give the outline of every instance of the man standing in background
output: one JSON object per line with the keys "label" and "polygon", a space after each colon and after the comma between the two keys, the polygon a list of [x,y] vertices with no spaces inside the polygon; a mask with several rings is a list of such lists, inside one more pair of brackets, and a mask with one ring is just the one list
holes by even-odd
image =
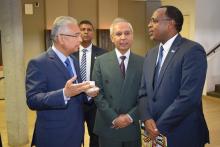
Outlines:
{"label": "man standing in background", "polygon": [[148,25],[150,39],[159,42],[159,45],[149,50],[145,58],[143,69],[142,80],[139,96],[140,98],[139,107],[142,121],[144,122],[146,131],[153,141],[157,141],[158,135],[161,134],[167,137],[167,147],[204,147],[205,144],[209,142],[209,134],[206,122],[204,117],[202,105],[202,93],[206,75],[207,65],[206,54],[203,47],[197,43],[182,37],[179,33],[181,31],[183,23],[183,16],[180,10],[173,6],[162,6],[154,12]]}
{"label": "man standing in background", "polygon": [[[78,58],[80,62],[80,70],[83,82],[84,81],[89,81],[91,80],[92,72],[94,64],[96,57],[103,54],[108,51],[91,44],[94,37],[94,28],[91,22],[87,20],[84,20],[79,23],[79,27],[80,27],[82,41],[80,46],[79,51],[73,54],[76,58]],[[97,135],[93,133],[93,129],[95,120],[96,112],[97,108],[93,100],[92,99],[90,103],[85,103],[84,106],[84,119],[87,124],[88,132],[90,137],[90,141],[89,146],[92,147],[99,147],[98,141],[98,137]]]}
{"label": "man standing in background", "polygon": [[94,129],[94,133],[98,134],[99,138],[99,142],[101,147],[140,147],[141,145],[140,132],[139,117],[137,109],[138,96],[138,92],[140,84],[142,71],[143,58],[131,52],[131,47],[133,43],[133,29],[130,23],[126,20],[120,18],[116,18],[113,22],[110,28],[110,34],[111,39],[115,46],[114,50],[101,56],[97,57],[94,67],[93,74],[93,78],[100,89],[100,94],[94,99],[97,106],[97,111],[95,124]]}

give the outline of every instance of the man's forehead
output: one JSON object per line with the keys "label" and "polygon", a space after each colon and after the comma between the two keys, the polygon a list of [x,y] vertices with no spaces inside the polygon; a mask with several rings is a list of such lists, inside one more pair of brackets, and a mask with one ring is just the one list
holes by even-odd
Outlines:
{"label": "man's forehead", "polygon": [[165,16],[166,8],[159,8],[153,13],[152,18],[156,18]]}

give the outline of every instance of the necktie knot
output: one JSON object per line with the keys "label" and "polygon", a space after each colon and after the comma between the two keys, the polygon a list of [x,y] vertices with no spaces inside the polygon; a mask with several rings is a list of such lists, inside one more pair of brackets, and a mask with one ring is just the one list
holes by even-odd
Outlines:
{"label": "necktie knot", "polygon": [[123,62],[126,58],[126,56],[120,56],[120,57]]}
{"label": "necktie knot", "polygon": [[85,47],[83,50],[82,48],[82,52],[85,53],[88,51]]}
{"label": "necktie knot", "polygon": [[65,60],[66,67],[67,66],[71,65],[70,64],[70,62],[68,58]]}

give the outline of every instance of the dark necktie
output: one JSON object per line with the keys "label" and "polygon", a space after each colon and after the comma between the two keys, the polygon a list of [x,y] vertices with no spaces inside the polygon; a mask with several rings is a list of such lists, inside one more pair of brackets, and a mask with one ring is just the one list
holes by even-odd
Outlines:
{"label": "dark necktie", "polygon": [[83,49],[82,52],[83,50],[83,54],[81,59],[80,72],[82,80],[82,81],[86,81],[86,74],[87,76],[86,71],[86,55],[87,49]]}
{"label": "dark necktie", "polygon": [[164,50],[162,46],[161,46],[159,50],[159,55],[157,63],[155,69],[154,75],[153,88],[155,88],[159,77],[160,71],[162,64],[163,54],[163,50]]}
{"label": "dark necktie", "polygon": [[122,56],[120,57],[122,61],[121,60],[120,67],[121,71],[124,79],[125,77],[125,66],[124,61],[126,58],[126,56]]}
{"label": "dark necktie", "polygon": [[65,60],[66,67],[70,76],[73,77],[74,75],[73,71],[72,70],[70,62],[68,58]]}

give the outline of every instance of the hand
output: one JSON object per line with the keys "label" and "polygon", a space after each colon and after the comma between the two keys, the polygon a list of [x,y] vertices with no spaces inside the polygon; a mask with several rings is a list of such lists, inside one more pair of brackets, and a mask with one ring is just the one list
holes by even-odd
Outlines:
{"label": "hand", "polygon": [[86,94],[91,97],[96,97],[99,93],[99,88],[95,86],[85,91]]}
{"label": "hand", "polygon": [[156,124],[154,120],[152,119],[148,119],[150,120],[147,120],[144,122],[145,128],[148,134],[152,140],[156,140],[154,139],[160,134],[156,126]]}
{"label": "hand", "polygon": [[67,81],[64,88],[64,93],[66,97],[70,97],[75,96],[81,93],[86,91],[88,89],[92,87],[89,82],[78,83],[76,84],[72,83],[78,78],[75,76],[74,77]]}
{"label": "hand", "polygon": [[118,116],[114,121],[114,123],[113,128],[119,129],[117,128],[122,128],[126,127],[132,123],[131,119],[129,118],[128,114],[122,114]]}

